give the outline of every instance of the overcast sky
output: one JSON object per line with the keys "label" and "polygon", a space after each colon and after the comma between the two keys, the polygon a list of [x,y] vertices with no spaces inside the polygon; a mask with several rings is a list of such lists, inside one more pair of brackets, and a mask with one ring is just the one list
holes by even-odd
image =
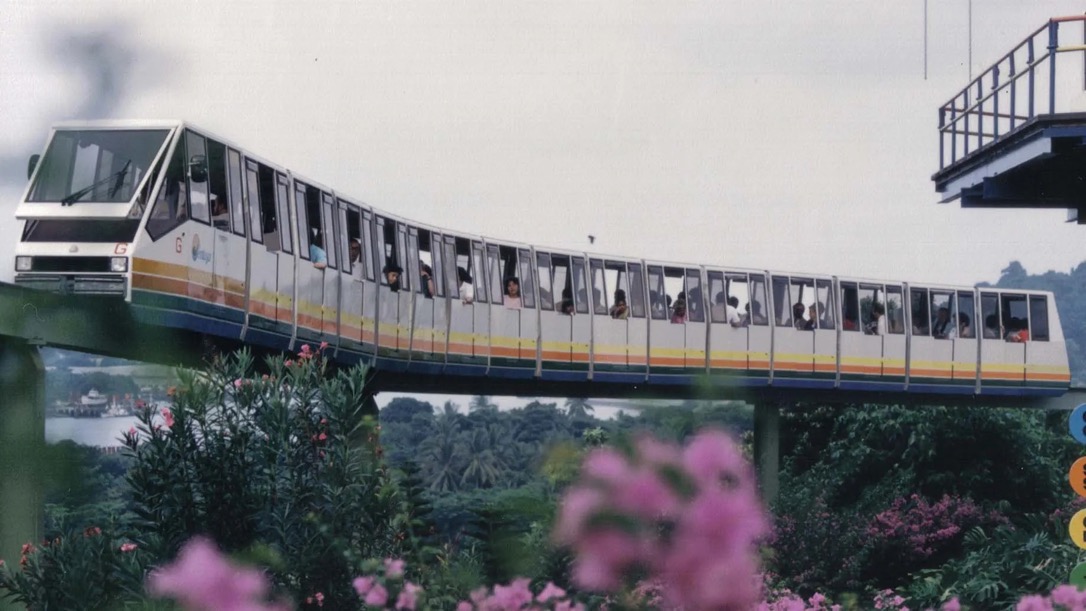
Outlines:
{"label": "overcast sky", "polygon": [[[379,208],[441,227],[549,246],[588,249],[587,234],[599,236],[593,250],[650,258],[944,283],[993,281],[1012,258],[1032,272],[1065,271],[1086,258],[1086,228],[1064,223],[1065,211],[1000,212],[939,205],[930,177],[938,165],[937,107],[968,82],[968,0],[933,0],[929,10],[929,77],[924,81],[923,2],[856,0],[593,2],[532,2],[468,0],[345,2],[256,1],[178,2],[0,0],[0,163],[6,176],[0,244],[16,238],[12,215],[27,157],[41,148],[50,122],[78,118],[179,118],[190,120],[273,161]],[[1050,16],[1082,13],[1081,1],[973,0],[973,72],[983,69]]]}

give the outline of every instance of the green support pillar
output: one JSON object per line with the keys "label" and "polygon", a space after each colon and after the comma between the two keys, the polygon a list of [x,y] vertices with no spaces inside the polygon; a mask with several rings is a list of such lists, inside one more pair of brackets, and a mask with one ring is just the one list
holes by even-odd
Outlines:
{"label": "green support pillar", "polygon": [[779,460],[780,446],[779,439],[780,417],[780,409],[778,404],[769,402],[764,402],[755,404],[754,419],[754,461],[764,502],[768,505],[776,501],[779,489]]}
{"label": "green support pillar", "polygon": [[[44,368],[37,346],[20,339],[0,335],[0,555],[13,569],[18,567],[21,546],[27,542],[39,543],[42,537],[43,521],[43,465],[45,445],[45,425]],[[0,609],[15,608],[0,602]]]}

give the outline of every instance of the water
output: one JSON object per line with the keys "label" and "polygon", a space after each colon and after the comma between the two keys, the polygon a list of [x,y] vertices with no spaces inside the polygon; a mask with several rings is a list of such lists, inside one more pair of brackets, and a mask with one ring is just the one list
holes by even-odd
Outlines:
{"label": "water", "polygon": [[120,438],[124,432],[137,425],[138,421],[134,415],[125,417],[91,418],[53,417],[45,419],[45,437],[47,443],[54,443],[64,440],[72,440],[79,444],[100,447],[121,446]]}

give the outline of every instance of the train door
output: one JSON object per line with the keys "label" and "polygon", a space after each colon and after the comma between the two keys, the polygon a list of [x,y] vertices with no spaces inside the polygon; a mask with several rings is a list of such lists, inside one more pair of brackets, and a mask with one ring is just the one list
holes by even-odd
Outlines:
{"label": "train door", "polygon": [[905,291],[901,285],[887,284],[884,288],[884,315],[886,320],[885,331],[882,335],[882,383],[893,384],[895,388],[904,388],[907,380],[908,346],[908,341],[906,318],[903,295]]}
{"label": "train door", "polygon": [[298,230],[298,253],[300,260],[296,273],[298,336],[301,341],[319,342],[322,336],[325,283],[325,275],[334,273],[333,258],[328,254],[332,233],[324,221],[321,209],[320,193],[316,188],[294,180],[294,200],[296,207]]}
{"label": "train door", "polygon": [[649,348],[648,313],[648,306],[644,267],[641,262],[627,262],[629,289],[627,295],[629,314],[627,321],[627,360],[630,371],[640,379],[645,379],[648,373],[648,352]]}
{"label": "train door", "polygon": [[739,312],[745,312],[749,302],[748,279],[746,274],[709,270],[707,274],[708,292],[711,302],[709,309],[709,361],[710,373],[731,376],[745,376],[748,368],[747,352],[748,348],[749,326]]}
{"label": "train door", "polygon": [[[591,312],[594,319],[592,323],[592,365],[593,379],[607,379],[609,375],[625,373],[627,365],[627,312],[613,318],[607,295],[617,288],[617,281],[620,274],[617,273],[618,262],[608,262],[608,267],[615,271],[610,274],[605,273],[605,264],[603,260],[592,258],[589,262],[589,272],[593,298],[591,304]],[[621,289],[624,302],[625,289]],[[624,264],[621,275],[625,275]]]}
{"label": "train door", "polygon": [[686,375],[685,362],[686,331],[684,323],[686,314],[685,298],[678,312],[675,307],[685,274],[682,268],[667,267],[657,264],[647,264],[650,309],[649,350],[649,379],[664,383],[680,381],[677,377]]}
{"label": "train door", "polygon": [[778,385],[800,384],[809,385],[813,377],[814,333],[807,326],[807,317],[815,297],[814,279],[772,275],[773,320],[775,325],[773,352],[773,384]]}
{"label": "train door", "polygon": [[573,278],[571,272],[571,256],[563,254],[536,252],[537,277],[539,282],[540,328],[540,363],[541,375],[544,379],[585,380],[588,376],[588,362],[573,361],[574,323],[577,318],[573,295]]}
{"label": "train door", "polygon": [[338,347],[341,273],[340,255],[345,249],[345,242],[342,235],[343,229],[338,225],[335,202],[333,196],[321,191],[321,211],[326,253],[328,265],[323,276],[322,329],[322,341],[327,341],[329,345]]}
{"label": "train door", "polygon": [[947,334],[955,332],[950,316],[953,312],[953,291],[908,286],[912,330],[910,349],[910,390],[919,391],[928,390],[947,391],[946,386],[952,383],[953,357],[953,340]]}
{"label": "train door", "polygon": [[[749,323],[747,330],[748,334],[748,368],[751,376],[763,378],[768,382],[771,376],[771,355],[774,336],[773,329],[767,313],[771,312],[767,289],[768,283],[768,275],[763,273],[753,273],[749,274],[750,308],[746,313]],[[739,296],[737,291],[734,296]]]}
{"label": "train door", "polygon": [[953,331],[950,335],[953,346],[952,378],[954,384],[971,393],[977,391],[977,366],[979,354],[978,341],[973,323],[977,318],[976,311],[975,291],[957,291],[955,295],[955,304],[956,314],[952,317]]}
{"label": "train door", "polygon": [[813,368],[815,378],[819,380],[819,384],[827,387],[836,385],[837,377],[837,323],[835,315],[833,280],[825,278],[815,278],[813,300],[808,306],[808,316],[814,337]]}
{"label": "train door", "polygon": [[525,291],[525,279],[520,277],[517,249],[511,246],[502,246],[495,244],[486,244],[489,293],[494,297],[490,306],[490,334],[491,346],[490,371],[495,374],[510,377],[531,377],[535,372],[534,350],[531,359],[525,358],[528,354],[522,339],[534,339],[537,325],[531,323],[530,318],[536,317],[534,288],[530,277],[526,280],[530,291]]}
{"label": "train door", "polygon": [[410,227],[408,231],[408,247],[416,262],[408,272],[412,277],[412,284],[416,286],[414,300],[414,315],[412,321],[412,365],[419,361],[430,364],[444,363],[444,355],[447,319],[445,313],[444,284],[440,275],[440,248],[435,248],[435,244],[440,244],[440,235],[427,230]]}
{"label": "train door", "polygon": [[214,232],[212,283],[214,289],[210,301],[220,306],[215,314],[236,323],[244,323],[247,251],[244,220],[244,207],[241,194],[242,184],[239,153],[231,149],[227,155],[227,147],[212,140],[207,140],[208,166],[207,178],[212,210],[212,225]]}
{"label": "train door", "polygon": [[275,184],[280,175],[269,167],[251,160],[246,160],[246,188],[251,231],[249,288],[250,294],[250,325],[255,328],[274,332],[288,340],[294,336],[295,278],[295,261],[292,239],[290,205],[289,201],[277,201]]}
{"label": "train door", "polygon": [[339,315],[340,319],[340,345],[347,350],[357,353],[364,351],[363,326],[363,313],[366,290],[366,256],[363,244],[362,215],[357,207],[341,198],[337,201],[340,252],[339,258],[342,275],[340,289]]}
{"label": "train door", "polygon": [[[883,367],[884,341],[890,329],[889,316],[885,315],[890,308],[885,287],[881,285],[851,281],[839,281],[841,308],[839,374],[839,387],[847,389],[857,389],[884,388]],[[901,306],[899,298],[897,308]]]}
{"label": "train door", "polygon": [[701,268],[685,268],[684,273],[684,288],[683,292],[686,299],[688,312],[684,327],[685,334],[684,343],[684,366],[692,373],[698,372],[706,374],[708,366],[706,356],[706,351],[708,338],[707,319],[707,312],[708,306],[705,294],[702,272]]}
{"label": "train door", "polygon": [[982,369],[984,380],[982,387],[983,392],[1015,392],[1025,384],[1025,362],[1026,350],[1021,331],[1028,331],[1028,303],[1026,295],[1007,293],[986,293],[981,294],[982,313],[985,317],[982,346]]}
{"label": "train door", "polygon": [[1029,305],[1028,338],[1023,337],[1026,354],[1026,384],[1032,389],[1057,394],[1064,392],[1070,383],[1066,348],[1061,333],[1058,316],[1054,303],[1050,301],[1049,296],[1041,294],[1030,294],[1028,298]]}

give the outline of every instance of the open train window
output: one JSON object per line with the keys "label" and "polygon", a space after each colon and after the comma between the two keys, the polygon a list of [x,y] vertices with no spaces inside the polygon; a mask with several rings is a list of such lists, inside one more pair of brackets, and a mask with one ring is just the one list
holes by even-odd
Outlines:
{"label": "open train window", "polygon": [[910,302],[911,306],[910,309],[912,325],[912,332],[914,336],[930,336],[930,317],[927,298],[928,294],[927,289],[914,287],[909,287]]}
{"label": "open train window", "polygon": [[269,167],[263,164],[252,162],[247,175],[250,199],[256,194],[255,205],[260,207],[256,219],[262,219],[262,226],[254,226],[254,232],[259,231],[262,240],[268,251],[277,251],[284,248],[290,249],[290,226],[289,205],[285,201],[281,206],[277,201],[277,173]]}
{"label": "open train window", "polygon": [[227,177],[226,148],[223,144],[208,138],[207,143],[207,163],[208,167],[207,180],[207,185],[210,192],[211,220],[213,227],[227,232],[231,231],[231,209],[239,206],[230,199]]}
{"label": "open train window", "polygon": [[[433,246],[433,236],[430,231],[423,229],[417,229],[417,245],[412,243],[412,250],[417,252],[418,261],[417,270],[419,291],[425,298],[432,298],[436,296],[443,296],[443,292],[439,288],[437,274],[433,271],[436,269],[440,271],[440,254]],[[409,234],[409,240],[416,240],[414,229]]]}
{"label": "open train window", "polygon": [[641,263],[629,263],[627,266],[629,277],[629,289],[627,297],[630,308],[631,315],[636,318],[644,318],[646,314],[645,291],[644,279]]}
{"label": "open train window", "polygon": [[[710,297],[710,304],[709,308],[710,316],[711,323],[727,323],[727,303],[728,295],[723,272],[715,271],[707,271],[708,287],[708,293]],[[746,280],[743,276],[742,282],[744,289],[746,286]]]}
{"label": "open train window", "polygon": [[[295,180],[295,200],[297,208],[298,222],[299,255],[302,259],[311,260],[314,253],[313,247],[324,249],[324,243],[320,236],[321,230],[321,216],[319,199],[315,189]],[[308,196],[312,190],[313,197]]]}
{"label": "open train window", "polygon": [[340,258],[343,272],[349,274],[357,279],[362,279],[364,270],[363,251],[360,229],[361,216],[357,208],[342,199],[338,199],[339,206],[340,240],[341,247]]}
{"label": "open train window", "polygon": [[185,184],[185,151],[184,142],[179,140],[176,144],[174,152],[166,168],[166,173],[146,225],[146,229],[152,240],[156,240],[188,219],[187,190]]}
{"label": "open train window", "polygon": [[564,314],[571,315],[576,311],[573,296],[572,276],[570,272],[570,257],[563,255],[552,255],[551,260],[553,270],[552,283],[552,293],[559,295],[555,300],[555,310]]}
{"label": "open train window", "polygon": [[[605,285],[614,289],[609,292],[605,292],[604,296],[608,314],[614,317],[618,314],[622,318],[627,318],[629,315],[630,303],[627,268],[626,263],[618,261],[605,261],[604,265]],[[617,296],[622,296],[626,305],[626,314],[624,315],[614,309],[617,302]]]}
{"label": "open train window", "polygon": [[362,255],[365,266],[365,279],[372,281],[375,279],[375,258],[374,236],[372,214],[368,211],[362,211],[362,218],[361,234],[362,244]]}
{"label": "open train window", "polygon": [[518,261],[520,273],[520,288],[522,307],[531,309],[535,309],[535,285],[534,285],[532,264],[530,251],[526,249],[519,249],[518,254]]}
{"label": "open train window", "polygon": [[206,224],[210,224],[209,204],[207,156],[206,142],[204,137],[190,130],[186,130],[185,135],[186,152],[188,161],[186,173],[188,184],[192,218]]}
{"label": "open train window", "polygon": [[[888,330],[885,327],[885,319],[886,303],[882,285],[861,284],[858,289],[861,327],[866,335],[881,335]],[[875,311],[881,308],[884,315],[876,318]]]}
{"label": "open train window", "polygon": [[472,255],[471,266],[468,270],[471,277],[474,283],[473,287],[475,290],[475,301],[485,303],[489,302],[487,289],[485,259],[483,245],[477,241],[473,241],[471,251]]}
{"label": "open train window", "polygon": [[858,289],[855,284],[842,282],[840,286],[841,298],[841,305],[842,331],[860,331],[859,320]]}
{"label": "open train window", "polygon": [[239,152],[233,149],[228,149],[227,156],[228,171],[229,193],[233,230],[235,234],[245,236],[245,226],[244,215],[245,211],[243,191],[243,176],[241,170],[241,156]]}
{"label": "open train window", "polygon": [[603,263],[600,259],[591,259],[589,262],[589,268],[591,273],[592,295],[592,308],[595,315],[608,315],[608,309],[605,296],[607,292],[607,286],[605,281]]}
{"label": "open train window", "polygon": [[792,302],[789,292],[789,281],[788,277],[782,276],[772,276],[772,285],[774,309],[774,318],[776,326],[781,327],[788,327],[792,326]]}
{"label": "open train window", "polygon": [[939,339],[948,339],[956,337],[957,331],[954,322],[956,316],[953,298],[954,293],[947,291],[932,290],[930,294],[931,330],[932,337]]}
{"label": "open train window", "polygon": [[554,306],[552,277],[551,266],[551,256],[546,253],[536,252],[536,262],[539,287],[540,310],[552,310]]}
{"label": "open train window", "polygon": [[1050,341],[1047,301],[1046,296],[1040,295],[1029,295],[1029,309],[1030,341]]}
{"label": "open train window", "polygon": [[903,306],[903,290],[901,286],[889,285],[886,288],[886,304],[885,304],[887,323],[887,332],[890,334],[904,334],[906,330],[905,315],[905,310]]}
{"label": "open train window", "polygon": [[589,313],[588,297],[586,285],[586,269],[585,262],[583,257],[574,257],[571,259],[572,265],[572,279],[575,298],[575,304],[576,312],[583,314]]}
{"label": "open train window", "polygon": [[999,313],[998,298],[998,294],[985,292],[981,294],[981,303],[982,331],[981,331],[983,339],[1002,339],[1001,325]]}
{"label": "open train window", "polygon": [[652,319],[659,320],[668,320],[668,310],[670,305],[665,286],[663,270],[660,266],[651,265],[647,267],[648,273],[649,300]]}
{"label": "open train window", "polygon": [[253,242],[263,243],[264,239],[261,199],[259,188],[259,166],[256,161],[245,160],[245,182],[249,214],[250,238]]}
{"label": "open train window", "polygon": [[442,265],[444,280],[449,298],[460,299],[460,275],[458,269],[458,260],[457,245],[462,239],[447,235],[443,237],[442,260]]}
{"label": "open train window", "polygon": [[332,198],[328,193],[321,192],[322,220],[323,232],[321,233],[322,245],[326,254],[328,267],[335,269],[338,263],[337,250],[337,246],[339,239],[335,221],[334,203]]}
{"label": "open train window", "polygon": [[757,326],[766,326],[770,323],[766,314],[770,309],[768,305],[766,290],[766,280],[764,275],[752,275],[750,277],[750,323]]}
{"label": "open train window", "polygon": [[836,325],[834,312],[836,311],[833,301],[832,281],[827,279],[816,279],[816,286],[817,314],[818,318],[817,323],[819,329],[835,329]]}

